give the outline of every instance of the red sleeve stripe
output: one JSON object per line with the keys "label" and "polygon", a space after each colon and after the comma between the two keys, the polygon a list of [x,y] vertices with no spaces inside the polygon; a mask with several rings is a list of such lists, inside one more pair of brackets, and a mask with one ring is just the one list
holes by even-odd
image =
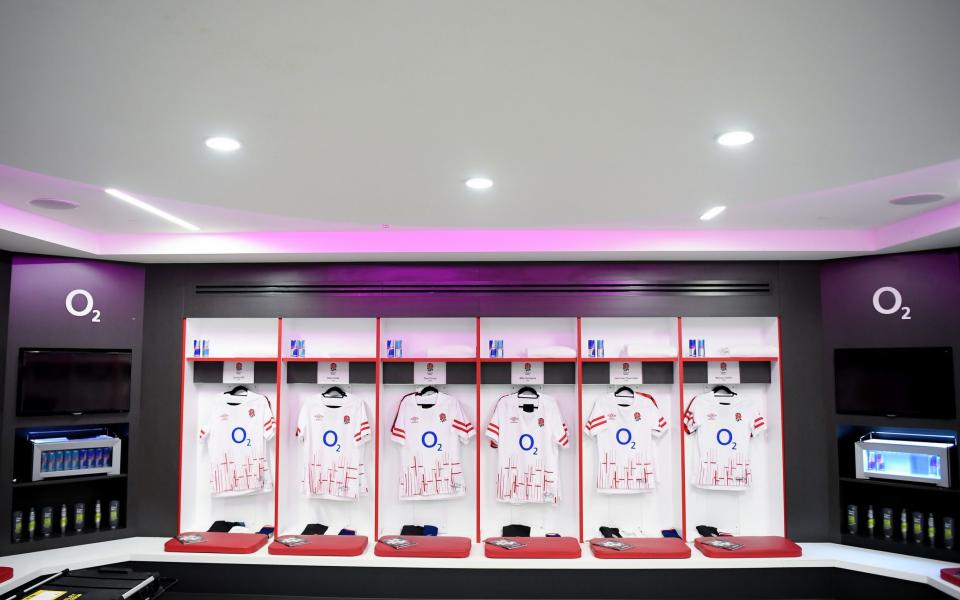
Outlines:
{"label": "red sleeve stripe", "polygon": [[569,441],[567,435],[564,435],[561,439],[560,437],[559,444],[562,446],[567,446]]}
{"label": "red sleeve stripe", "polygon": [[488,426],[487,431],[497,437],[499,437],[499,431],[495,429],[494,429],[490,426]]}
{"label": "red sleeve stripe", "polygon": [[659,420],[660,427],[661,426],[665,426],[667,423],[666,419],[662,417]]}
{"label": "red sleeve stripe", "polygon": [[600,426],[606,424],[607,422],[605,418],[600,419],[602,420],[596,420],[588,423],[587,425],[587,429],[588,431]]}
{"label": "red sleeve stripe", "polygon": [[401,430],[393,429],[392,432],[391,432],[393,436],[398,438],[405,439],[405,433]]}
{"label": "red sleeve stripe", "polygon": [[470,428],[472,428],[472,424],[470,422],[466,422],[455,419],[453,421],[454,425],[458,425]]}
{"label": "red sleeve stripe", "polygon": [[465,433],[469,433],[473,431],[473,427],[462,427],[454,423],[453,428],[459,431],[461,431]]}
{"label": "red sleeve stripe", "polygon": [[606,420],[606,416],[604,414],[593,419],[588,421],[588,425],[589,425],[597,421],[603,420],[605,421]]}
{"label": "red sleeve stripe", "polygon": [[396,426],[395,425],[392,429],[392,431],[402,433],[400,434],[405,433],[405,430]]}
{"label": "red sleeve stripe", "polygon": [[498,434],[499,432],[499,427],[495,423],[491,423],[487,425],[487,430],[492,432],[493,433]]}

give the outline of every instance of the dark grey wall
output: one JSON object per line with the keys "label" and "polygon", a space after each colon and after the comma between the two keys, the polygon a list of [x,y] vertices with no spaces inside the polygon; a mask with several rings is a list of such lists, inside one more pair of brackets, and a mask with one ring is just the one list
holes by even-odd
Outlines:
{"label": "dark grey wall", "polygon": [[[110,423],[129,423],[129,438],[137,440],[141,391],[141,369],[144,275],[144,268],[136,265],[56,257],[14,256],[9,267],[9,313],[6,325],[5,379],[3,389],[2,430],[0,444],[0,481],[9,482],[13,479],[13,450],[16,428],[27,427],[64,426]],[[27,417],[16,417],[17,365],[20,348],[82,348],[133,349],[131,404],[130,414]],[[92,315],[81,317],[71,316],[64,307],[67,294],[74,289],[85,289],[93,295],[95,308],[100,311],[100,323],[92,322]],[[7,484],[0,498],[0,513],[4,519],[0,529],[0,551],[10,550],[10,518],[13,498],[11,488]],[[76,538],[59,538],[15,547],[18,552],[77,543]],[[133,467],[128,475],[131,484],[150,474]],[[140,515],[132,495],[131,502],[124,510],[130,515]],[[128,463],[135,466],[139,457],[127,447]],[[128,520],[126,534],[133,535],[137,530],[132,521]],[[0,279],[5,267],[0,266]],[[74,304],[79,308],[81,300]]]}
{"label": "dark grey wall", "polygon": [[[677,316],[783,316],[788,532],[798,541],[823,541],[831,536],[825,518],[828,488],[823,463],[827,438],[824,431],[825,405],[822,401],[819,264],[798,262],[684,263],[506,263],[405,264],[149,265],[146,270],[145,334],[142,423],[148,424],[140,437],[137,468],[151,476],[131,481],[131,493],[146,516],[138,525],[144,535],[170,535],[176,528],[178,439],[180,383],[181,319],[185,317],[456,316]],[[648,291],[642,286],[694,282],[725,282],[751,286],[752,293],[727,294],[699,289],[683,294]],[[538,291],[531,286],[546,286],[550,291]]]}
{"label": "dark grey wall", "polygon": [[[7,328],[9,309],[10,285],[10,276],[11,270],[10,266],[11,256],[7,253],[0,251],[0,357],[6,357],[7,339]],[[0,359],[0,390],[6,389],[4,387],[6,372],[6,360]],[[3,420],[2,411],[0,411],[0,430],[2,430],[3,424]],[[0,453],[0,462],[4,456]]]}

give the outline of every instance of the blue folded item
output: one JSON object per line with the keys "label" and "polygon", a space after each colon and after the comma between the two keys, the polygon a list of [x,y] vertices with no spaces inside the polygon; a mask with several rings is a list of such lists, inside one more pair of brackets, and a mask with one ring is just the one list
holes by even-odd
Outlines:
{"label": "blue folded item", "polygon": [[356,535],[356,531],[348,529],[343,528],[345,529],[341,529],[338,535]]}
{"label": "blue folded item", "polygon": [[261,528],[258,533],[261,534],[270,535],[274,532],[274,528],[272,527],[266,526]]}
{"label": "blue folded item", "polygon": [[682,538],[679,534],[676,529],[666,529],[661,532],[664,538]]}
{"label": "blue folded item", "polygon": [[423,536],[438,536],[438,527],[430,525],[424,525],[422,529],[423,529]]}

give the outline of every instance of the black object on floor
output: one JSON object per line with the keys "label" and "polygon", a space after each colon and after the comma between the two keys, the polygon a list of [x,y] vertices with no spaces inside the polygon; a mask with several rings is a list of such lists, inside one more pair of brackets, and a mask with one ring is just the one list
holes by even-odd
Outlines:
{"label": "black object on floor", "polygon": [[704,537],[715,537],[720,535],[718,529],[714,527],[710,526],[702,525],[697,525],[696,528],[699,534]]}
{"label": "black object on floor", "polygon": [[416,535],[420,536],[424,535],[422,526],[412,525],[404,525],[401,530],[400,535]]}
{"label": "black object on floor", "polygon": [[62,597],[74,596],[83,600],[154,600],[161,597],[170,587],[177,583],[177,579],[163,578],[156,572],[135,571],[126,567],[109,566],[92,569],[86,569],[73,571],[67,570],[35,579],[29,584],[18,589],[12,597],[24,597],[40,591],[62,592]]}
{"label": "black object on floor", "polygon": [[502,527],[502,537],[530,537],[531,527],[518,524],[513,524]]}

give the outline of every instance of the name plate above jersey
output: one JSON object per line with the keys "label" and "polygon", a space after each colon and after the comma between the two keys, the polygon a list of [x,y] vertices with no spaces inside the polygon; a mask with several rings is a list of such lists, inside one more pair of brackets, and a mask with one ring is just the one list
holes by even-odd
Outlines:
{"label": "name plate above jersey", "polygon": [[418,362],[414,363],[414,384],[446,384],[446,362],[427,362]]}
{"label": "name plate above jersey", "polygon": [[350,362],[322,361],[317,363],[317,382],[327,384],[346,384],[350,383]]}
{"label": "name plate above jersey", "polygon": [[223,366],[223,383],[228,384],[241,384],[246,383],[250,384],[254,383],[254,361],[224,361]]}
{"label": "name plate above jersey", "polygon": [[515,362],[511,363],[511,383],[518,385],[540,385],[544,383],[544,362],[530,362],[524,361],[522,362]]}
{"label": "name plate above jersey", "polygon": [[611,384],[643,384],[643,364],[640,362],[622,362],[618,361],[609,363],[610,374],[609,372],[609,380]]}
{"label": "name plate above jersey", "polygon": [[740,373],[740,363],[735,361],[712,361],[707,364],[707,384],[738,384],[741,382]]}

